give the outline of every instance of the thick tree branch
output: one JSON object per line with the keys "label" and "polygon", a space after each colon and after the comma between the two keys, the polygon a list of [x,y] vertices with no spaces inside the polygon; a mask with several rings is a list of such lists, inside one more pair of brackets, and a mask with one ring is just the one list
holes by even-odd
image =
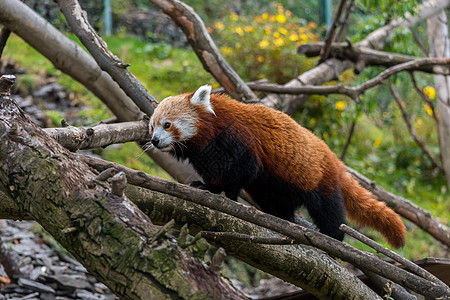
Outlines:
{"label": "thick tree branch", "polygon": [[210,192],[196,189],[190,187],[151,176],[139,171],[135,171],[114,163],[107,162],[90,157],[80,155],[79,158],[94,168],[100,171],[110,168],[115,168],[119,171],[123,171],[127,176],[128,181],[132,184],[160,192],[211,208],[263,227],[277,232],[296,240],[300,243],[313,246],[323,250],[333,256],[338,257],[351,263],[356,266],[383,276],[415,291],[421,294],[433,297],[437,297],[448,294],[450,295],[450,288],[437,285],[382,261],[376,257],[315,231],[262,212],[252,207],[245,206],[230,200],[223,196],[211,194]]}
{"label": "thick tree branch", "polygon": [[245,101],[257,99],[256,95],[246,86],[244,82],[239,76],[228,64],[221,55],[206,29],[205,25],[201,19],[192,8],[180,1],[176,0],[149,0],[154,4],[160,8],[175,21],[185,34],[190,44],[206,70],[210,72],[214,77],[225,89],[233,98]]}
{"label": "thick tree branch", "polygon": [[373,193],[378,199],[383,201],[397,213],[403,217],[409,220],[431,235],[437,240],[441,242],[448,247],[450,247],[450,228],[441,223],[434,218],[429,211],[424,210],[405,198],[395,195],[387,191],[378,185],[373,181],[364,176],[358,172],[346,166],[347,171],[365,188]]}
{"label": "thick tree branch", "polygon": [[[249,243],[233,240],[219,240],[215,241],[209,240],[214,244],[225,249],[227,253],[255,267],[296,285],[322,299],[333,297],[343,299],[361,298],[366,299],[379,299],[373,292],[364,285],[338,262],[325,253],[309,246],[299,245],[278,246]],[[194,235],[201,230],[220,231],[226,230],[238,233],[243,233],[277,239],[283,238],[283,236],[267,229],[210,208],[163,193],[133,186],[129,186],[126,192],[129,197],[134,200],[137,205],[150,216],[153,222],[162,225],[173,218],[179,227],[189,223],[189,232]]]}
{"label": "thick tree branch", "polygon": [[440,285],[446,285],[442,281],[427,271],[405,258],[399,255],[393,251],[377,243],[354,229],[350,227],[345,224],[341,224],[339,229],[349,235],[367,245],[375,250],[379,253],[383,254],[397,262],[403,265],[406,269],[419,276]]}
{"label": "thick tree branch", "polygon": [[[142,119],[143,114],[140,110],[111,77],[108,73],[102,71],[96,62],[83,48],[60,32],[26,5],[17,0],[1,0],[0,5],[0,22],[22,38],[53,63],[55,67],[77,80],[96,95],[114,114],[120,122],[127,121],[133,121]],[[168,172],[172,177],[181,182],[190,182],[197,179],[192,168],[186,164],[182,164],[166,153],[151,150],[147,152],[155,162]]]}
{"label": "thick tree branch", "polygon": [[[444,244],[450,247],[450,229],[432,217],[430,212],[427,211],[420,208],[408,200],[388,192],[374,182],[347,166],[347,169],[352,176],[364,187],[369,190],[381,200],[385,202],[398,213],[402,216],[414,223],[425,231]],[[15,209],[9,205],[7,206],[11,211],[8,215],[16,215],[17,213]],[[60,133],[64,132],[65,128],[61,128],[55,133],[60,134],[67,135],[67,133]],[[144,136],[148,132],[147,128],[140,127]],[[107,145],[100,144],[96,140],[95,142],[98,146],[102,147]],[[58,140],[65,140],[55,135],[52,136]],[[122,141],[124,137],[119,135]],[[0,212],[0,217],[2,217],[1,210]],[[92,139],[97,138],[94,135]],[[104,125],[108,127],[112,125]],[[73,143],[70,141],[69,145]],[[22,218],[27,216],[21,216]]]}
{"label": "thick tree branch", "polygon": [[[239,299],[244,298],[219,277],[203,265],[190,257],[169,238],[160,243],[148,243],[158,230],[150,220],[125,197],[119,197],[109,192],[104,183],[100,185],[91,179],[96,176],[89,167],[80,161],[70,152],[62,147],[29,120],[15,103],[4,96],[0,101],[0,136],[2,140],[0,144],[0,182],[3,190],[7,190],[9,195],[22,211],[26,211],[48,231],[62,245],[69,251],[93,274],[107,285],[119,296],[124,299],[161,298],[204,298],[224,295],[230,299]],[[164,280],[164,278],[175,278],[176,280]],[[173,267],[167,269],[167,263]],[[72,228],[69,233],[65,228]],[[172,252],[168,256],[166,251]]]}
{"label": "thick tree branch", "polygon": [[119,85],[143,112],[150,116],[158,102],[145,88],[135,76],[127,69],[128,65],[122,61],[109,50],[106,44],[90,25],[88,21],[85,13],[81,8],[77,0],[59,0],[58,3],[60,8],[72,30],[79,39],[92,55],[102,70],[106,71]]}
{"label": "thick tree branch", "polygon": [[101,124],[91,127],[76,127],[72,126],[57,128],[50,128],[44,129],[44,131],[66,148],[72,151],[75,151],[81,149],[90,149],[109,146],[108,145],[135,141],[140,142],[148,141],[149,139],[148,121],[142,120],[143,121],[128,122],[109,124]]}

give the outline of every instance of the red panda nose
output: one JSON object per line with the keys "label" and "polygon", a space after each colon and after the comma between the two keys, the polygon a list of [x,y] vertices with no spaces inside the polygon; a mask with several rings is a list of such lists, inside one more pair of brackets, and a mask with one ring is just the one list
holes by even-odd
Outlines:
{"label": "red panda nose", "polygon": [[160,138],[154,137],[153,137],[151,141],[151,142],[154,146],[158,146],[160,140],[158,139]]}

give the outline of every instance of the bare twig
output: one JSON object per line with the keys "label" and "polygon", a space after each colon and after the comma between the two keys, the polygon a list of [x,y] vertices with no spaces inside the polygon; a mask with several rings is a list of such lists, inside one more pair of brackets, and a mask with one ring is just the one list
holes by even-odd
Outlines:
{"label": "bare twig", "polygon": [[429,52],[422,42],[419,38],[417,34],[413,28],[409,28],[415,41],[426,57],[429,57]]}
{"label": "bare twig", "polygon": [[445,172],[442,166],[431,153],[425,145],[423,141],[416,133],[413,127],[405,109],[400,99],[400,96],[398,92],[392,83],[390,83],[389,86],[391,92],[394,97],[394,99],[398,106],[401,111],[404,120],[411,135],[417,144],[422,150],[425,154],[430,160],[435,168],[439,169],[441,172]]}
{"label": "bare twig", "polygon": [[175,223],[174,219],[172,219],[168,222],[157,231],[154,236],[150,241],[151,244],[167,233],[175,224]]}
{"label": "bare twig", "polygon": [[349,235],[367,245],[375,250],[379,253],[381,253],[401,264],[408,270],[421,277],[428,280],[440,285],[446,285],[443,282],[433,275],[419,266],[410,261],[385,247],[379,244],[352,228],[344,224],[341,224],[339,229],[345,233]]}
{"label": "bare twig", "polygon": [[334,37],[337,26],[339,26],[340,19],[346,0],[340,0],[340,2],[333,21],[332,26],[331,26],[325,39],[325,45],[322,49],[321,54],[321,56],[319,60],[319,64],[326,60],[329,56],[330,51],[330,46],[334,39]]}
{"label": "bare twig", "polygon": [[334,41],[339,41],[341,38],[345,28],[345,25],[347,25],[348,19],[354,8],[354,4],[355,0],[350,0],[350,2],[347,7],[346,12],[346,13],[339,29],[339,32],[338,32],[333,40]]}
{"label": "bare twig", "polygon": [[228,239],[258,244],[282,245],[299,244],[291,238],[286,237],[276,238],[260,237],[244,234],[232,232],[221,232],[201,231],[201,235],[203,238],[215,241],[222,239]]}
{"label": "bare twig", "polygon": [[430,212],[421,208],[405,198],[395,195],[387,191],[373,181],[364,176],[352,168],[346,167],[347,171],[365,188],[373,193],[378,199],[383,201],[397,213],[403,217],[409,220],[431,235],[436,239],[448,247],[450,247],[450,228],[441,223],[432,216]]}
{"label": "bare twig", "polygon": [[353,136],[354,130],[356,123],[356,122],[357,121],[353,120],[350,127],[349,132],[347,136],[347,138],[341,153],[340,158],[343,162],[344,161],[346,154],[348,148],[350,144],[352,136]]}
{"label": "bare twig", "polygon": [[416,90],[419,94],[424,102],[429,106],[432,111],[432,115],[436,123],[436,129],[439,133],[438,119],[435,108],[434,104],[431,100],[423,91],[419,86],[416,80],[413,72],[409,72],[410,74],[411,80]]}
{"label": "bare twig", "polygon": [[443,295],[450,295],[450,290],[448,287],[435,284],[399,268],[382,261],[375,256],[366,253],[313,230],[298,225],[262,212],[252,207],[244,206],[236,202],[230,200],[224,196],[212,194],[207,191],[200,190],[176,183],[151,176],[139,171],[132,170],[117,164],[100,160],[90,157],[79,155],[79,158],[92,167],[100,171],[111,167],[115,167],[119,170],[125,172],[130,183],[177,197],[184,200],[199,204],[236,217],[280,233],[294,239],[300,243],[313,246],[323,250],[333,256],[338,257],[351,263],[358,267],[363,268],[383,276],[428,297],[439,297]]}
{"label": "bare twig", "polygon": [[127,68],[129,65],[123,62],[108,49],[106,44],[96,32],[89,23],[86,15],[76,0],[59,0],[58,4],[69,25],[80,40],[92,55],[100,67],[111,75],[111,76],[142,111],[148,115],[152,115],[154,108],[158,102],[145,88],[142,84]]}

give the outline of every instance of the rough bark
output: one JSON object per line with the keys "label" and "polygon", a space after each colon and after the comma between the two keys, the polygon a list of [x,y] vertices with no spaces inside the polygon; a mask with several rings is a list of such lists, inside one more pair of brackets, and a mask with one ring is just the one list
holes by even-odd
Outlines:
{"label": "rough bark", "polygon": [[237,299],[244,298],[216,274],[188,255],[170,237],[150,243],[157,230],[148,217],[125,197],[119,197],[109,192],[108,185],[94,180],[96,174],[85,164],[47,135],[27,118],[17,105],[7,97],[1,97],[0,102],[0,166],[0,184],[21,210],[27,212],[37,221],[62,245],[69,251],[94,275],[109,287],[122,299],[140,299],[147,298],[158,299],[181,298],[199,299],[210,298]]}
{"label": "rough bark", "polygon": [[[240,259],[255,267],[296,285],[306,290],[321,299],[379,299],[379,297],[339,263],[323,252],[312,247],[301,245],[262,245],[230,240],[221,240],[213,244],[224,248],[228,254]],[[201,230],[243,232],[254,236],[271,237],[283,237],[281,235],[269,230],[212,209],[165,194],[133,186],[129,186],[126,191],[127,195],[136,202],[139,207],[150,216],[153,222],[163,224],[174,218],[179,227],[189,223],[190,233],[194,235]]]}
{"label": "rough bark", "polygon": [[[445,171],[447,180],[447,186],[450,190],[450,77],[442,75],[434,75],[436,93],[438,101],[437,107],[439,114],[439,135],[441,156],[443,161],[443,167]],[[427,22],[430,50],[430,56],[435,57],[450,57],[450,45],[448,33],[448,23],[445,11],[442,12],[428,19]]]}
{"label": "rough bark", "polygon": [[166,194],[222,212],[285,235],[304,245],[310,245],[325,251],[331,255],[349,262],[355,266],[381,275],[414,291],[432,298],[450,295],[450,288],[430,282],[387,263],[373,255],[359,250],[347,244],[338,241],[309,228],[301,226],[262,212],[251,206],[244,206],[221,195],[214,195],[207,191],[200,190],[152,176],[146,174],[142,172],[133,170],[117,164],[81,155],[80,158],[94,168],[100,171],[112,168],[125,173],[130,183],[136,185]]}
{"label": "rough bark", "polygon": [[[133,121],[142,119],[143,114],[134,103],[111,77],[110,75],[100,69],[95,60],[78,45],[60,32],[26,5],[17,0],[0,0],[0,23],[7,27],[51,61],[58,69],[77,80],[97,96],[109,108],[119,121]],[[179,182],[190,182],[198,179],[190,165],[182,164],[166,153],[150,150],[146,151],[152,159]]]}

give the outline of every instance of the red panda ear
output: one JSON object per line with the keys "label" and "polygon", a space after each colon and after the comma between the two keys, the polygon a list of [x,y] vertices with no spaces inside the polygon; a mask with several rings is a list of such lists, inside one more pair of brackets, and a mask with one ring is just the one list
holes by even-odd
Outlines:
{"label": "red panda ear", "polygon": [[207,111],[215,115],[215,113],[211,104],[210,100],[211,86],[209,85],[204,85],[199,88],[190,99],[191,104],[197,106],[201,106]]}

